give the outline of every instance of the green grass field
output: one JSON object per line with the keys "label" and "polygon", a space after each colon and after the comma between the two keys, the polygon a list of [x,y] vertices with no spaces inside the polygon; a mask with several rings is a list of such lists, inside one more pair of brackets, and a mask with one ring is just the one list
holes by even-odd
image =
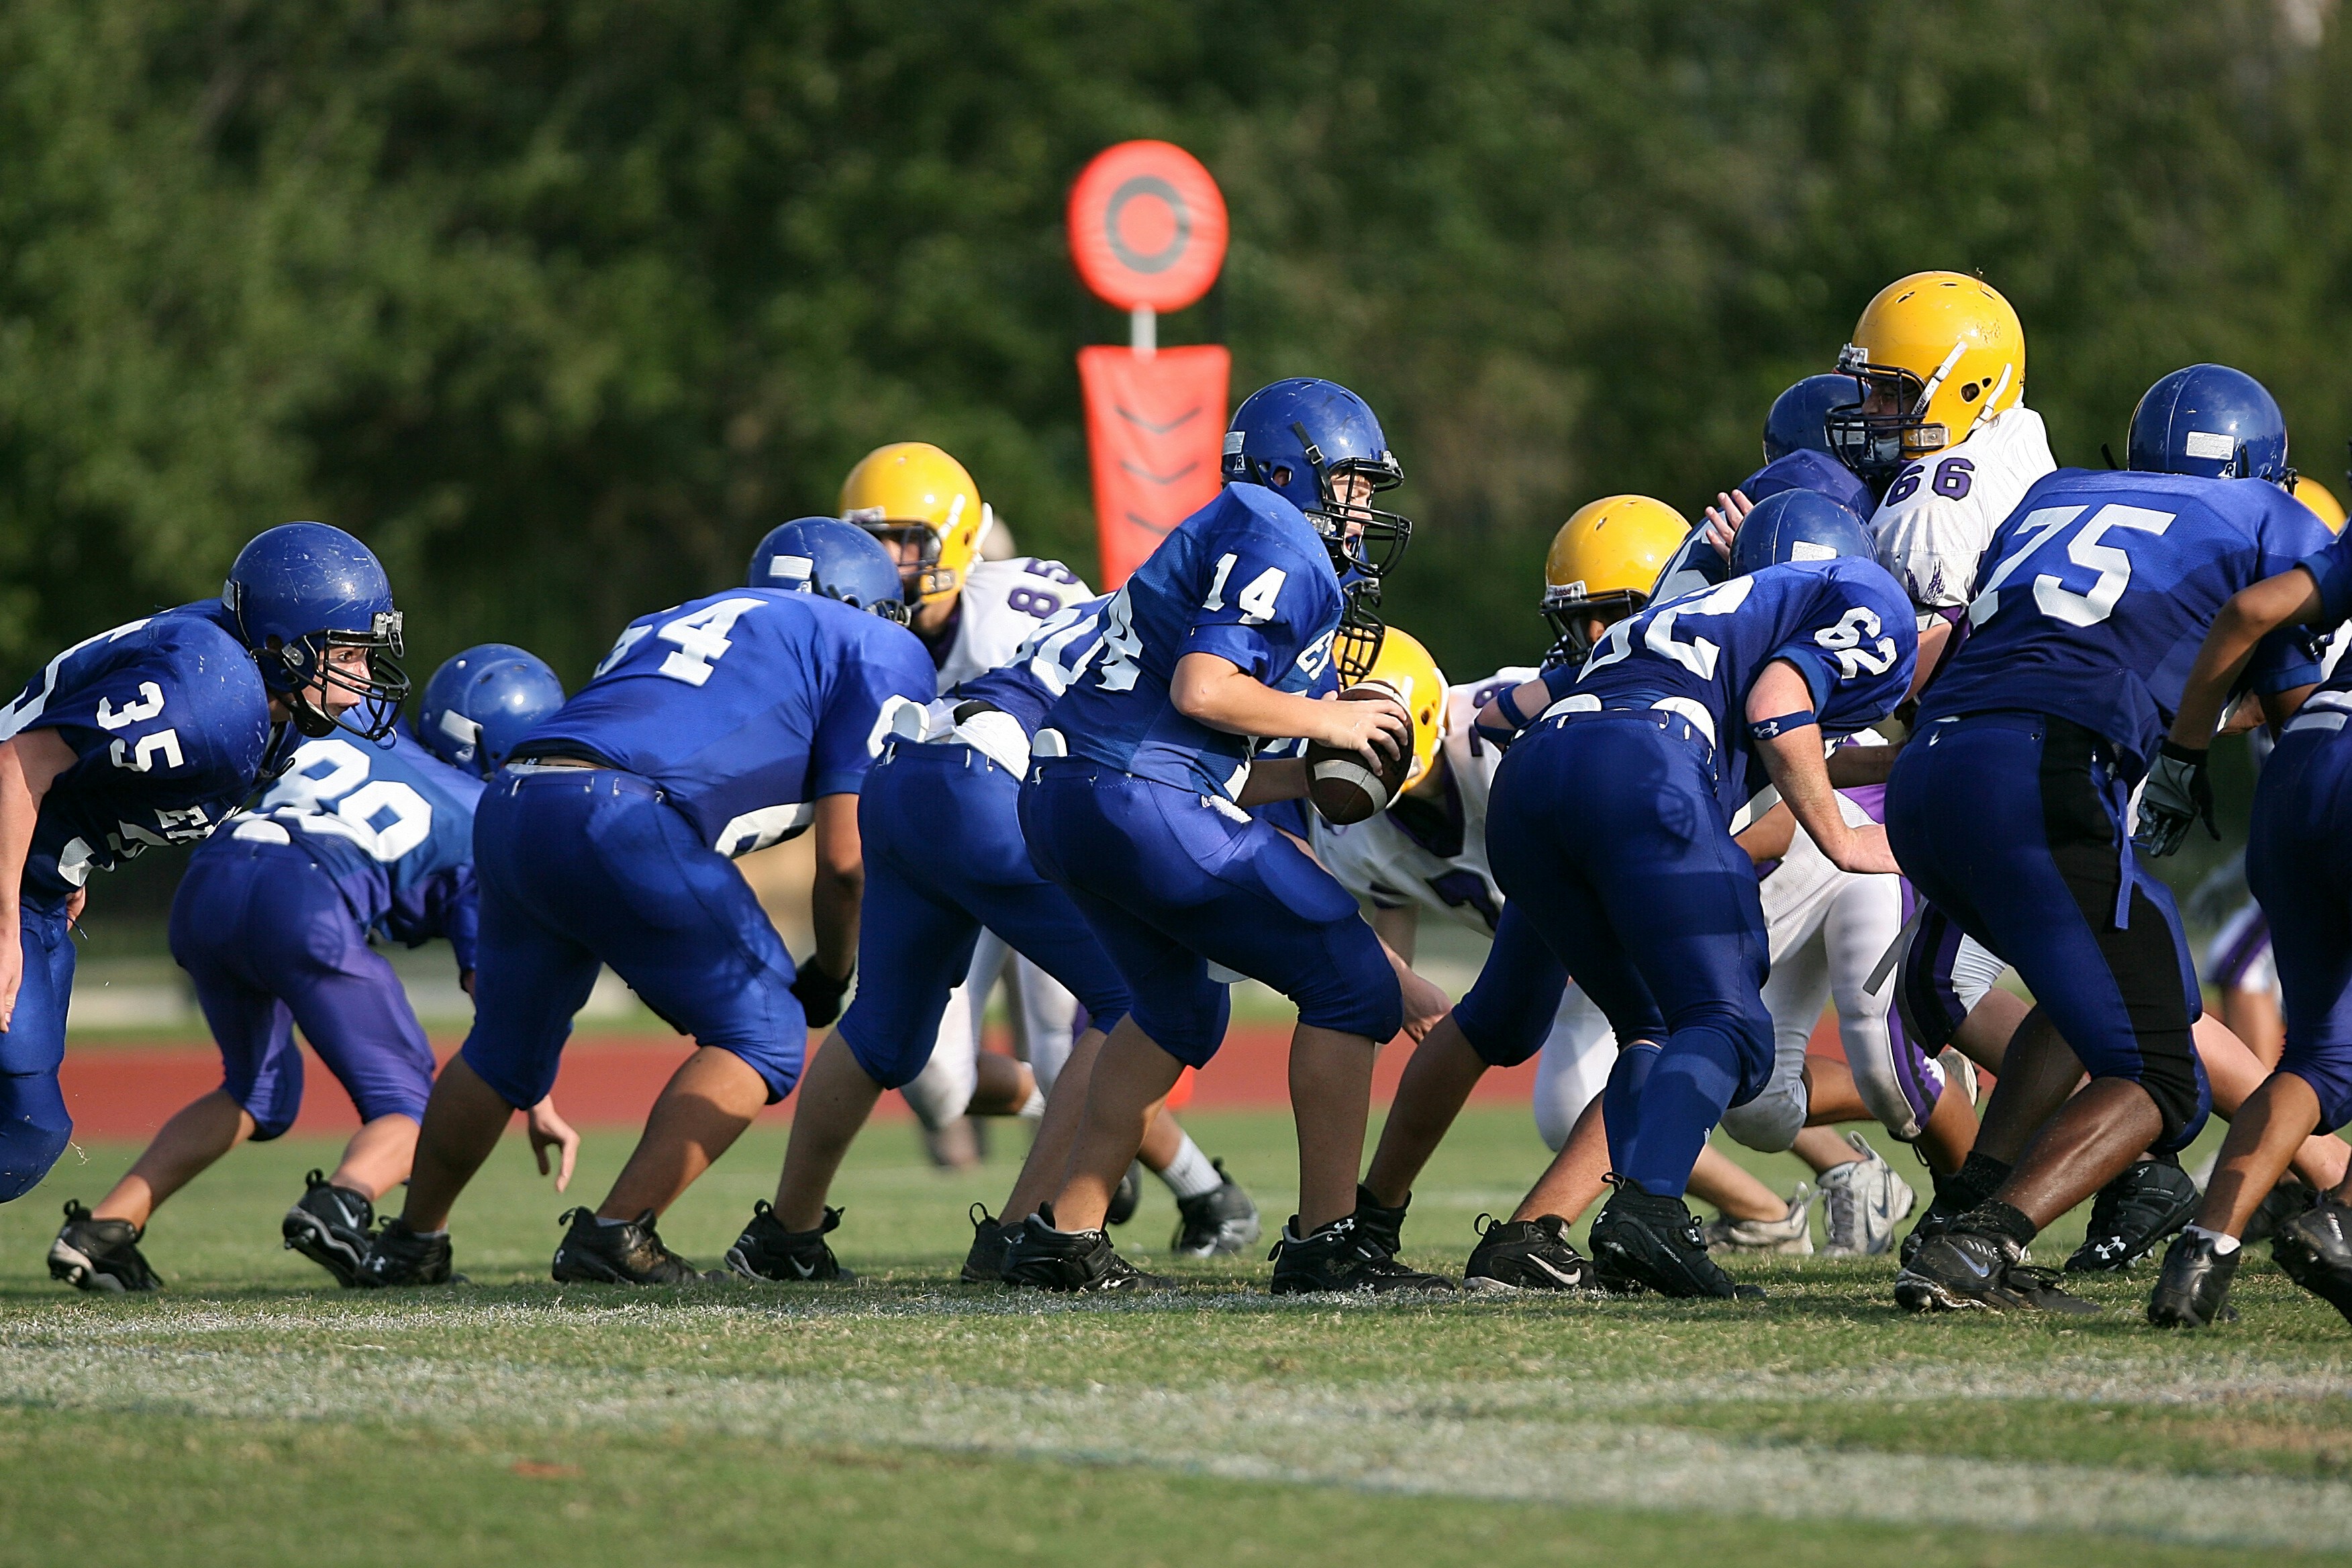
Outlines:
{"label": "green grass field", "polygon": [[[2194,1337],[2157,1334],[2138,1319],[2147,1274],[2088,1288],[2111,1311],[2101,1320],[1905,1320],[1890,1304],[1891,1261],[1734,1264],[1772,1291],[1760,1307],[1629,1301],[1289,1304],[1265,1296],[1262,1258],[1188,1268],[1182,1295],[1080,1305],[951,1284],[969,1235],[963,1206],[1002,1197],[1010,1151],[975,1178],[930,1172],[903,1124],[873,1131],[841,1184],[843,1257],[869,1278],[855,1289],[738,1286],[627,1293],[545,1281],[562,1206],[601,1195],[630,1140],[593,1137],[569,1200],[550,1194],[517,1139],[500,1151],[456,1220],[464,1289],[345,1295],[277,1243],[277,1216],[332,1146],[289,1142],[241,1151],[163,1212],[147,1247],[171,1290],[137,1300],[76,1296],[47,1282],[41,1259],[64,1197],[95,1198],[132,1151],[94,1146],[0,1220],[0,1563],[320,1563],[430,1561],[1154,1563],[1319,1562],[1690,1563],[1722,1551],[1809,1563],[2151,1564],[2352,1550],[2352,1329],[2259,1261],[2239,1281],[2242,1324]],[[1507,1209],[1542,1156],[1521,1110],[1471,1114],[1422,1185],[1407,1237],[1412,1261],[1458,1271],[1478,1211]],[[772,1179],[783,1140],[758,1131],[688,1196],[665,1227],[673,1245],[711,1264]],[[1193,1129],[1282,1218],[1293,1167],[1286,1116],[1202,1114]],[[1173,1207],[1155,1186],[1124,1243],[1140,1256],[1165,1244]],[[1786,1158],[1756,1163],[1779,1185],[1800,1173]]]}

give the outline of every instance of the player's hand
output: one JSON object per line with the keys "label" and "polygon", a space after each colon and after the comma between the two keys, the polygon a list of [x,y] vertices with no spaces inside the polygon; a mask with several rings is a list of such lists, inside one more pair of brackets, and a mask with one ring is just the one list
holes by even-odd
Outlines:
{"label": "player's hand", "polygon": [[87,905],[88,892],[86,888],[77,888],[68,897],[65,908],[68,923],[78,923]]}
{"label": "player's hand", "polygon": [[1727,563],[1729,559],[1731,544],[1738,528],[1754,505],[1740,489],[1726,493],[1718,492],[1716,504],[1706,509],[1702,527],[1706,540]]}
{"label": "player's hand", "polygon": [[1851,828],[1842,842],[1833,848],[1824,845],[1823,853],[1841,869],[1854,874],[1899,874],[1902,869],[1892,850],[1884,826],[1872,823]]}
{"label": "player's hand", "polygon": [[2179,746],[2168,739],[2165,741],[2147,774],[2140,803],[2138,827],[2134,846],[2150,858],[2162,858],[2177,852],[2192,820],[2201,819],[2210,836],[2220,837],[2214,818],[2213,794],[2208,770],[2208,752]]}
{"label": "player's hand", "polygon": [[0,934],[0,1033],[5,1033],[11,1026],[14,1010],[22,982],[24,963],[21,934],[17,929],[10,929]]}
{"label": "player's hand", "polygon": [[555,1169],[555,1189],[560,1194],[566,1189],[573,1173],[580,1140],[578,1132],[557,1112],[551,1093],[527,1111],[527,1130],[541,1175],[551,1173],[551,1151],[560,1151],[560,1162]]}
{"label": "player's hand", "polygon": [[1397,970],[1404,1004],[1402,1031],[1408,1039],[1417,1045],[1452,1011],[1452,1000],[1444,990],[1401,963]]}
{"label": "player's hand", "polygon": [[813,956],[799,965],[790,991],[803,1005],[806,1022],[811,1027],[822,1028],[832,1025],[840,1015],[842,1000],[855,973],[836,979],[823,972]]}
{"label": "player's hand", "polygon": [[1338,749],[1352,751],[1362,756],[1376,773],[1384,772],[1389,763],[1410,753],[1412,732],[1412,718],[1401,701],[1385,694],[1381,700],[1340,701],[1334,700],[1317,705],[1323,710],[1320,731],[1307,738]]}

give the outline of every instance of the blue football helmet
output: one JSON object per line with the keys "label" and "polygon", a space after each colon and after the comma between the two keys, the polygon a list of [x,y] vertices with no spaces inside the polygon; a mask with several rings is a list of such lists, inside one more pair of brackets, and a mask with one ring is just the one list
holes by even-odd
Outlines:
{"label": "blue football helmet", "polygon": [[1866,524],[1850,510],[1821,494],[1807,490],[1788,490],[1769,497],[1750,510],[1734,535],[1730,562],[1733,575],[1743,575],[1780,563],[1847,556],[1869,559],[1874,555],[1874,543]]}
{"label": "blue football helmet", "polygon": [[861,527],[832,518],[806,517],[779,525],[764,537],[751,556],[749,586],[819,593],[903,626],[910,621],[899,566],[890,549]]}
{"label": "blue football helmet", "polygon": [[1827,420],[1832,411],[1859,405],[1863,397],[1861,383],[1850,374],[1822,374],[1806,376],[1783,391],[1773,402],[1762,430],[1762,452],[1768,465],[1796,450],[1811,450],[1836,457],[1827,436]]}
{"label": "blue football helmet", "polygon": [[536,656],[513,645],[492,643],[471,647],[445,661],[425,683],[418,724],[418,739],[443,762],[486,778],[493,774],[526,733],[556,711],[566,700],[562,686],[552,669]]}
{"label": "blue football helmet", "polygon": [[2128,434],[2127,466],[2131,470],[2221,479],[2259,478],[2291,489],[2294,476],[2288,465],[2288,437],[2283,416],[2273,396],[2258,381],[2240,371],[2220,364],[2200,363],[2168,374],[2149,388],[2134,410]]}
{"label": "blue football helmet", "polygon": [[1360,396],[1335,383],[1310,377],[1276,381],[1254,394],[1237,409],[1224,438],[1222,470],[1225,483],[1258,483],[1285,496],[1298,507],[1326,542],[1336,570],[1380,579],[1398,564],[1409,542],[1412,524],[1400,514],[1375,510],[1365,500],[1342,500],[1338,487],[1343,477],[1361,477],[1375,494],[1402,483],[1402,471],[1371,410]]}
{"label": "blue football helmet", "polygon": [[[270,694],[287,700],[299,732],[314,739],[341,729],[375,741],[390,733],[411,687],[396,661],[403,654],[402,621],[381,563],[362,542],[340,529],[313,521],[297,521],[266,530],[240,550],[224,585],[222,601],[242,642],[252,651]],[[331,657],[333,649],[365,649],[364,673]],[[324,700],[328,689],[356,695],[357,703],[338,710]]]}

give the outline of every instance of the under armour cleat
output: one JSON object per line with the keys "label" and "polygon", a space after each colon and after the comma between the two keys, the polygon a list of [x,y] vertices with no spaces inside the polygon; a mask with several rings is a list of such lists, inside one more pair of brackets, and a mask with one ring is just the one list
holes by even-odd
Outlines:
{"label": "under armour cleat", "polygon": [[1702,1225],[1702,1237],[1709,1250],[1746,1251],[1779,1255],[1810,1255],[1815,1250],[1811,1230],[1811,1211],[1817,1195],[1811,1185],[1801,1183],[1790,1198],[1786,1215],[1774,1220],[1737,1220],[1721,1215]]}
{"label": "under armour cleat", "polygon": [[2105,1185],[2095,1197],[2086,1238],[2063,1265],[2067,1272],[2122,1271],[2150,1253],[2167,1237],[2183,1228],[2195,1217],[2201,1196],[2194,1181],[2175,1161],[2157,1157],[2137,1163]]}
{"label": "under armour cleat", "polygon": [[2054,1272],[2023,1265],[2024,1248],[2007,1237],[1956,1228],[1924,1243],[1897,1274],[1894,1290],[1898,1306],[1909,1312],[1974,1310],[1998,1311],[2036,1310],[2082,1314],[2097,1313],[2101,1309],[2058,1288]]}
{"label": "under armour cleat", "polygon": [[95,1219],[86,1206],[70,1199],[64,1205],[65,1221],[47,1256],[50,1277],[81,1290],[100,1293],[158,1291],[163,1284],[137,1247],[144,1229],[121,1219]]}
{"label": "under armour cleat", "polygon": [[1002,1277],[1006,1284],[1064,1293],[1107,1294],[1169,1290],[1178,1288],[1178,1281],[1139,1270],[1117,1254],[1105,1228],[1066,1233],[1054,1228],[1050,1205],[1043,1205],[1038,1213],[1025,1217],[1007,1251]]}
{"label": "under armour cleat", "polygon": [[2240,1314],[2225,1301],[2244,1250],[2242,1246],[2223,1255],[2211,1237],[2184,1233],[2175,1238],[2168,1251],[2146,1311],[2149,1321],[2158,1327],[2208,1327],[2215,1322],[2235,1321]]}
{"label": "under armour cleat", "polygon": [[452,1272],[453,1249],[446,1231],[430,1237],[416,1234],[401,1217],[388,1219],[373,1237],[357,1271],[354,1283],[359,1288],[391,1288],[464,1283],[464,1278]]}
{"label": "under armour cleat", "polygon": [[1861,1160],[1834,1167],[1817,1177],[1824,1201],[1825,1255],[1844,1257],[1882,1256],[1895,1246],[1895,1227],[1916,1205],[1916,1193],[1858,1132],[1847,1132],[1846,1141],[1861,1156]]}
{"label": "under armour cleat", "polygon": [[698,1282],[703,1278],[691,1263],[671,1251],[658,1237],[654,1210],[645,1210],[635,1220],[608,1224],[583,1206],[565,1212],[558,1223],[569,1222],[570,1229],[554,1253],[550,1272],[555,1281],[635,1285],[663,1285]]}
{"label": "under armour cleat", "polygon": [[1140,1204],[1142,1166],[1132,1162],[1111,1195],[1105,1215],[1105,1227],[1124,1226],[1132,1219]]}
{"label": "under armour cleat", "polygon": [[1222,1180],[1219,1188],[1195,1197],[1177,1200],[1180,1220],[1171,1245],[1175,1257],[1200,1258],[1236,1254],[1259,1239],[1263,1232],[1260,1213],[1250,1194],[1226,1173],[1221,1158],[1212,1163]]}
{"label": "under armour cleat", "polygon": [[1352,1214],[1302,1236],[1297,1232],[1298,1217],[1293,1215],[1268,1258],[1276,1263],[1270,1289],[1273,1294],[1444,1292],[1458,1289],[1451,1279],[1407,1268],[1381,1245],[1385,1238],[1369,1236]]}
{"label": "under armour cleat", "polygon": [[1411,1194],[1402,1202],[1391,1207],[1379,1203],[1368,1188],[1360,1184],[1357,1192],[1357,1205],[1353,1213],[1358,1237],[1365,1243],[1392,1257],[1402,1250],[1402,1228],[1410,1207]]}
{"label": "under armour cleat", "polygon": [[295,1251],[330,1271],[341,1287],[352,1288],[373,1237],[374,1215],[372,1200],[357,1190],[332,1185],[319,1169],[306,1173],[306,1192],[287,1213],[280,1226],[285,1248]]}
{"label": "under armour cleat", "polygon": [[2257,1207],[2241,1236],[2242,1244],[2250,1245],[2272,1238],[2285,1223],[2321,1201],[2321,1194],[2297,1177],[2290,1174],[2274,1186]]}
{"label": "under armour cleat", "polygon": [[1528,1290],[1563,1292],[1591,1291],[1598,1289],[1591,1264],[1568,1240],[1568,1221],[1558,1215],[1541,1215],[1530,1221],[1496,1221],[1482,1214],[1478,1225],[1479,1242],[1466,1263],[1464,1289],[1477,1292],[1513,1293]]}
{"label": "under armour cleat", "polygon": [[2352,1208],[2330,1200],[2323,1200],[2281,1225],[2273,1241],[2273,1258],[2295,1284],[2326,1301],[2352,1321]]}
{"label": "under armour cleat", "polygon": [[990,1215],[984,1205],[974,1203],[968,1214],[974,1229],[974,1237],[959,1276],[963,1284],[1002,1283],[1006,1252],[1020,1228],[1017,1222],[1001,1220]]}
{"label": "under armour cleat", "polygon": [[1762,1300],[1765,1292],[1757,1286],[1737,1282],[1708,1257],[1707,1247],[1698,1221],[1680,1196],[1650,1194],[1631,1178],[1612,1177],[1616,1190],[1595,1220],[1590,1237],[1596,1273],[1603,1288],[1621,1294],[1643,1288],[1676,1299]]}
{"label": "under armour cleat", "polygon": [[824,1237],[839,1226],[844,1210],[825,1207],[818,1227],[803,1232],[788,1231],[774,1216],[772,1205],[764,1200],[755,1203],[752,1219],[723,1258],[727,1269],[745,1279],[781,1282],[854,1283],[857,1276],[842,1267]]}

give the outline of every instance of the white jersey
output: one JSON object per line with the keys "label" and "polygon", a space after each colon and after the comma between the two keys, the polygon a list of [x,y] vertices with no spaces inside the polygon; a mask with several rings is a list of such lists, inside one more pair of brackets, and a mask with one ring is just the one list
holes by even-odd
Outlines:
{"label": "white jersey", "polygon": [[1997,416],[1965,440],[1933,456],[1903,465],[1872,520],[1879,562],[1904,587],[1915,604],[1927,610],[1958,608],[1968,604],[1979,564],[1994,533],[2036,481],[2055,469],[2040,415],[2021,405]]}
{"label": "white jersey", "polygon": [[938,691],[942,692],[1008,662],[1041,623],[1064,608],[1096,597],[1092,590],[1061,562],[1032,557],[1016,557],[1000,561],[974,560],[965,576],[953,639],[938,673]]}
{"label": "white jersey", "polygon": [[1325,867],[1350,892],[1381,908],[1424,907],[1489,936],[1503,902],[1486,858],[1486,823],[1491,784],[1501,753],[1475,736],[1472,721],[1479,709],[1499,692],[1538,676],[1534,668],[1511,667],[1481,681],[1449,687],[1441,755],[1446,763],[1447,782],[1437,800],[1412,798],[1359,825],[1335,826],[1310,812],[1313,849]]}

